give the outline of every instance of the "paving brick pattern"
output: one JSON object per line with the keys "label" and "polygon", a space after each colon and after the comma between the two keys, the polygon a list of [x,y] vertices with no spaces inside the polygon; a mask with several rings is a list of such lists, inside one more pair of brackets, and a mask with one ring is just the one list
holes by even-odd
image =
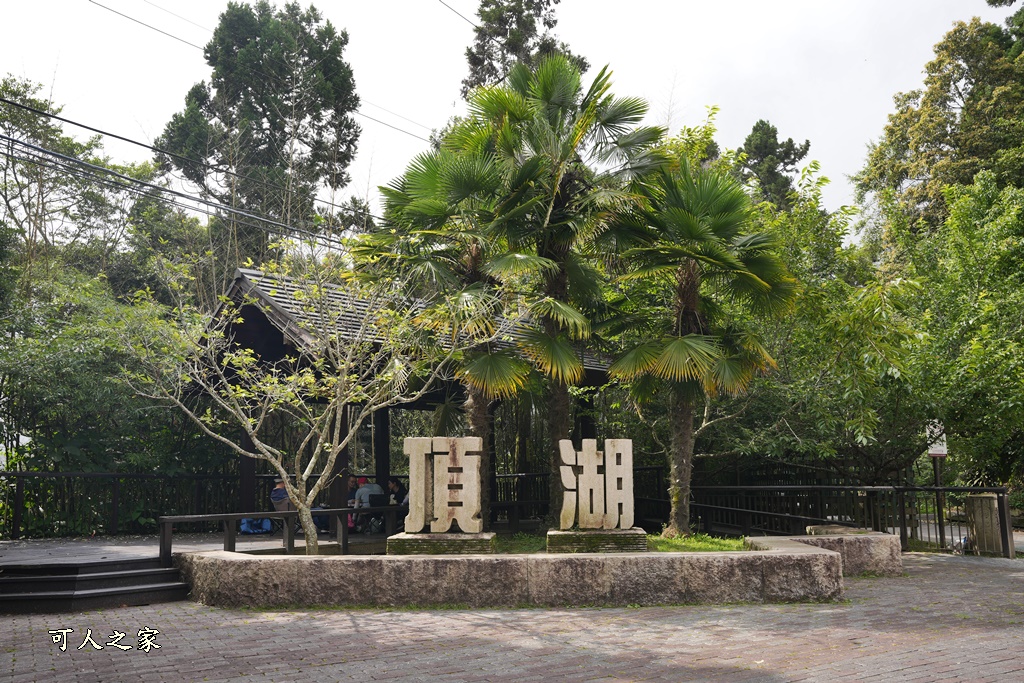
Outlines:
{"label": "paving brick pattern", "polygon": [[[906,554],[906,576],[897,578],[846,578],[847,600],[834,604],[691,606],[632,609],[500,610],[312,610],[280,612],[217,609],[187,602],[60,615],[0,616],[0,681],[307,681],[312,682],[394,680],[467,681],[955,681],[1024,681],[1024,563],[1019,561],[915,554]],[[78,650],[88,627],[102,646],[114,630],[125,632],[135,646],[138,629],[157,628],[159,649],[121,651],[111,647]],[[65,653],[50,641],[49,629],[73,628]]]}

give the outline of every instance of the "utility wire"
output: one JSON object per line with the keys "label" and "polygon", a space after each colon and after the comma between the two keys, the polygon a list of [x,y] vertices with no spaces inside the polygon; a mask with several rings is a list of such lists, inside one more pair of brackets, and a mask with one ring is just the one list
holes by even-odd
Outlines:
{"label": "utility wire", "polygon": [[[174,153],[156,146],[142,142],[79,122],[2,97],[0,97],[0,103],[19,108],[37,115],[43,116],[134,145],[190,163],[199,165],[210,170],[253,182],[259,182],[254,178],[226,169],[217,168],[212,164]],[[329,201],[313,197],[312,201],[329,207],[336,210],[344,207]],[[364,213],[369,216],[378,220],[385,220],[368,212]],[[278,185],[277,188],[286,191],[285,187]]]}
{"label": "utility wire", "polygon": [[441,4],[460,17],[465,21],[475,28],[479,29],[480,27],[476,23],[469,19],[442,0],[438,0]]}
{"label": "utility wire", "polygon": [[94,0],[87,0],[91,3],[120,16],[164,35],[185,44],[200,50],[203,50],[203,48],[188,41],[173,35],[155,27],[99,3]]}
{"label": "utility wire", "polygon": [[207,27],[198,24],[159,5],[149,0],[142,0],[147,4],[196,27],[211,33],[213,32]]}
{"label": "utility wire", "polygon": [[94,178],[101,179],[108,176],[134,185],[177,198],[203,205],[215,210],[243,217],[250,220],[280,228],[279,234],[288,235],[299,234],[314,239],[331,239],[321,235],[265,217],[176,190],[133,178],[104,167],[89,163],[0,133],[0,139],[65,163],[58,167],[66,169],[68,164],[88,170]]}
{"label": "utility wire", "polygon": [[[58,170],[66,173],[80,180],[86,180],[103,184],[114,189],[120,190],[138,197],[155,197],[154,194],[142,188],[134,187],[120,183],[113,179],[53,160],[41,155],[33,156],[22,156],[0,149],[0,154],[10,159],[52,170]],[[205,215],[211,217],[223,218],[223,214],[208,209],[187,204],[173,198],[164,197],[160,200],[168,205],[182,210]],[[243,219],[231,218],[232,222],[238,225],[255,229],[275,235],[282,235],[280,231],[270,230],[264,225],[247,221]],[[342,244],[329,237],[321,235],[310,235],[310,238],[331,244]]]}
{"label": "utility wire", "polygon": [[[200,50],[204,52],[204,48],[139,20],[112,9],[93,0],[89,0],[89,2],[111,12],[150,29]],[[410,136],[429,143],[430,139],[421,136],[388,123],[387,123],[356,110],[353,113],[380,124]],[[432,129],[405,117],[401,116],[400,117],[428,130]],[[367,101],[367,103],[386,111],[388,110],[373,103]]]}

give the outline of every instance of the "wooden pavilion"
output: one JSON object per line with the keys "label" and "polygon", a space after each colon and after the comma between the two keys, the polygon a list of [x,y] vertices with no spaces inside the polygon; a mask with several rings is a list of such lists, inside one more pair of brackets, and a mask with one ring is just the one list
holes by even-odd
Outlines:
{"label": "wooden pavilion", "polygon": [[[227,331],[241,347],[251,349],[262,362],[274,363],[293,355],[312,340],[310,315],[295,280],[286,276],[241,267],[224,295],[238,307],[238,315]],[[390,433],[391,429],[390,407],[373,413],[371,446],[376,480],[382,484],[391,473]],[[244,456],[239,463],[240,477],[239,512],[256,510],[256,460]],[[328,297],[336,299],[340,309],[351,310],[351,315],[338,317],[339,333],[354,335],[366,306],[338,288],[326,293]],[[344,507],[347,496],[346,482],[339,476],[351,466],[347,448],[338,457],[331,475],[336,475],[328,491],[328,504],[332,507]],[[463,394],[457,382],[437,388],[414,403],[401,405],[401,409],[432,410],[449,396]],[[601,386],[606,380],[607,365],[594,355],[583,353],[584,386]],[[582,414],[577,423],[577,432],[584,438],[593,438],[596,434],[593,418]],[[492,439],[487,446],[491,451],[491,461],[496,463],[492,428]]]}

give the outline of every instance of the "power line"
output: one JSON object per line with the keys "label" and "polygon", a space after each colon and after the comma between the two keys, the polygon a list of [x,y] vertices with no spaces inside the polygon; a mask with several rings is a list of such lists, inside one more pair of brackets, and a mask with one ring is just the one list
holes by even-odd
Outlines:
{"label": "power line", "polygon": [[[80,180],[88,180],[129,193],[137,197],[155,197],[141,188],[133,187],[85,170],[47,158],[41,155],[31,157],[21,156],[0,149],[0,155],[25,163],[53,170],[60,170]],[[182,210],[201,214],[211,217],[223,217],[222,213],[183,203],[172,198],[164,197],[160,200],[168,205]],[[281,235],[285,233],[271,230],[263,225],[236,218],[231,218],[233,223],[272,234]],[[341,244],[328,237],[317,235],[310,235],[311,238],[334,244]]]}
{"label": "power line", "polygon": [[198,24],[159,5],[149,0],[142,0],[147,4],[190,24],[205,31],[212,33],[210,29],[204,26]]}
{"label": "power line", "polygon": [[287,235],[298,234],[315,239],[329,239],[321,235],[262,216],[176,190],[144,181],[119,173],[108,168],[80,160],[0,133],[0,139],[58,160],[65,163],[59,167],[67,169],[67,163],[90,172],[94,178],[101,179],[108,176],[157,192],[200,204],[216,210],[277,227],[282,229],[279,234]]}
{"label": "power line", "polygon": [[475,28],[479,29],[480,28],[476,23],[469,19],[442,0],[438,0],[441,4],[460,17],[465,21]]}
{"label": "power line", "polygon": [[155,27],[99,3],[94,0],[87,0],[91,3],[129,20],[190,46],[203,51],[203,48],[195,44],[173,35]]}
{"label": "power line", "polygon": [[[358,110],[354,110],[353,113],[364,118],[371,120],[405,134],[426,142],[431,142],[429,138],[425,138],[421,136],[397,127],[391,124],[386,123],[363,113]],[[420,123],[415,125],[421,125]]]}
{"label": "power line", "polygon": [[[132,17],[112,9],[93,0],[88,0],[93,4],[125,18],[131,21],[200,50],[204,52],[204,48]],[[430,143],[429,139],[408,131],[365,114],[355,109],[353,113],[410,136],[424,141]],[[432,130],[431,128],[400,115],[394,114],[425,129]],[[390,111],[382,107],[368,101],[366,102],[385,111]],[[155,5],[158,9],[164,9]]]}
{"label": "power line", "polygon": [[[252,182],[258,182],[257,179],[226,169],[217,168],[212,164],[174,153],[156,146],[145,143],[79,122],[5,98],[0,97],[0,103],[16,107],[29,112],[56,120],[105,136],[109,137],[178,159],[190,163],[199,165],[207,169],[211,170]],[[344,208],[332,202],[314,197],[312,201],[329,207],[336,210]],[[367,212],[366,214],[378,220],[385,220],[380,217]],[[288,191],[285,187],[277,185],[278,189]]]}
{"label": "power line", "polygon": [[403,116],[397,113],[387,109],[369,101],[365,101],[365,103],[411,123],[427,130],[433,130],[433,128],[427,126],[419,123],[413,120]]}

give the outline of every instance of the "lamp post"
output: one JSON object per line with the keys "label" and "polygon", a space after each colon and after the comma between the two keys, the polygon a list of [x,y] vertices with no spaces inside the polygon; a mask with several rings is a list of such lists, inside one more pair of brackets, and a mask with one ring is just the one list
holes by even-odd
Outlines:
{"label": "lamp post", "polygon": [[934,482],[936,501],[936,519],[938,526],[940,545],[942,549],[946,548],[944,513],[944,495],[941,476],[942,468],[942,463],[948,454],[944,435],[938,437],[930,444],[928,454],[932,462],[934,477]]}

